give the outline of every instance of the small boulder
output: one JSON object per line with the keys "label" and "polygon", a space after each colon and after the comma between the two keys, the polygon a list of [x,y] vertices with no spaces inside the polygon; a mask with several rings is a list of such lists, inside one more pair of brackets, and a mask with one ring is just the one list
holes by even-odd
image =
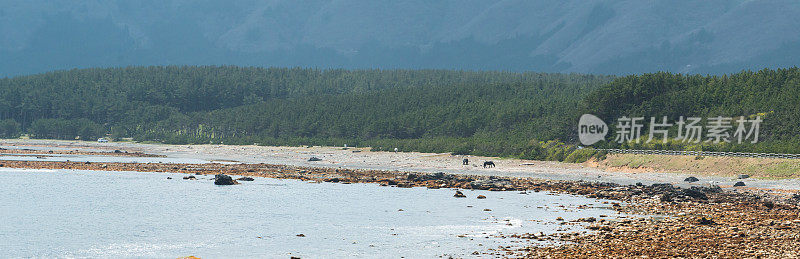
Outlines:
{"label": "small boulder", "polygon": [[486,199],[486,196],[482,195],[478,195],[477,198],[478,199]]}
{"label": "small boulder", "polygon": [[739,187],[746,186],[744,182],[740,181],[738,182],[737,182],[732,186],[736,187]]}
{"label": "small boulder", "polygon": [[465,198],[466,196],[460,191],[456,191],[456,192],[453,197],[460,198]]}
{"label": "small boulder", "polygon": [[741,174],[743,175],[739,175],[738,178],[739,179],[746,179],[750,177],[750,176],[746,174]]}
{"label": "small boulder", "polygon": [[187,176],[184,176],[183,179],[186,180],[196,180],[196,177],[191,175]]}
{"label": "small boulder", "polygon": [[685,182],[695,182],[699,181],[699,179],[695,177],[691,176],[684,179]]}
{"label": "small boulder", "polygon": [[216,185],[232,185],[239,184],[238,182],[229,176],[224,174],[217,174],[216,176],[215,174],[214,183]]}
{"label": "small boulder", "polygon": [[243,177],[241,177],[235,180],[239,181],[254,181],[254,178],[245,176]]}
{"label": "small boulder", "polygon": [[309,161],[322,161],[322,159],[317,157],[312,157],[307,160]]}
{"label": "small boulder", "polygon": [[712,225],[717,224],[711,219],[706,219],[705,217],[701,217],[697,222],[701,225]]}

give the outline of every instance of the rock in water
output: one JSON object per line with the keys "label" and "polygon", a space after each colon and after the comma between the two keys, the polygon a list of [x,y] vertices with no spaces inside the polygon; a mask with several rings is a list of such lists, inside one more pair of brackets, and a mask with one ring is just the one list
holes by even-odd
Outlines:
{"label": "rock in water", "polygon": [[741,174],[743,175],[739,175],[738,178],[739,179],[746,179],[750,177],[750,176],[746,174]]}
{"label": "rock in water", "polygon": [[230,176],[222,174],[217,174],[216,176],[215,174],[214,183],[216,185],[231,185],[238,184],[238,182],[230,177]]}
{"label": "rock in water", "polygon": [[191,175],[183,177],[183,179],[188,180],[196,180],[196,177]]}
{"label": "rock in water", "polygon": [[466,196],[460,191],[456,191],[456,194],[455,192],[454,197],[459,198],[465,198]]}
{"label": "rock in water", "polygon": [[245,176],[246,177],[241,177],[235,180],[240,181],[254,181],[254,178]]}
{"label": "rock in water", "polygon": [[746,186],[744,182],[740,181],[738,182],[737,182],[732,186],[737,187]]}
{"label": "rock in water", "polygon": [[476,199],[486,199],[486,196],[482,195],[480,195],[476,197],[478,198]]}
{"label": "rock in water", "polygon": [[322,159],[316,157],[312,157],[307,161],[322,161]]}
{"label": "rock in water", "polygon": [[684,179],[685,182],[695,182],[699,181],[699,179],[695,177],[691,176]]}

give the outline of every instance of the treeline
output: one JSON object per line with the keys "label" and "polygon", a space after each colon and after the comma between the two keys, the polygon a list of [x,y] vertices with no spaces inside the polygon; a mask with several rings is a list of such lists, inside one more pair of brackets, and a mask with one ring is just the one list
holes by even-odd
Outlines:
{"label": "treeline", "polygon": [[675,120],[678,116],[732,116],[764,115],[759,143],[746,145],[670,142],[665,144],[651,143],[618,144],[611,141],[598,143],[604,147],[800,153],[800,138],[795,132],[800,124],[800,72],[798,68],[745,72],[722,76],[707,76],[658,73],[616,78],[595,75],[429,70],[327,70],[288,68],[263,68],[183,66],[70,70],[29,76],[0,79],[0,135],[5,138],[28,134],[35,138],[92,139],[107,135],[176,144],[207,143],[279,145],[332,145],[369,146],[375,149],[505,156],[544,160],[579,161],[597,155],[593,149],[582,149],[577,146],[577,119],[583,112],[598,115],[613,128],[614,120],[622,116],[667,116]]}
{"label": "treeline", "polygon": [[[608,123],[612,131],[609,135],[614,136],[615,120],[623,116],[631,117],[638,116],[645,117],[649,122],[649,118],[667,116],[673,124],[680,116],[695,117],[706,118],[719,116],[735,118],[729,132],[732,136],[737,126],[735,120],[742,116],[748,119],[759,117],[763,120],[759,132],[759,144],[745,143],[706,143],[705,132],[702,143],[695,143],[671,140],[664,144],[659,141],[652,143],[629,143],[619,144],[612,141],[601,143],[600,146],[618,148],[723,151],[748,152],[791,153],[800,152],[800,83],[800,68],[788,68],[786,69],[766,69],[755,72],[747,71],[729,75],[715,76],[687,75],[664,73],[658,73],[620,77],[592,92],[581,103],[581,110],[598,116]],[[669,136],[677,136],[677,125],[670,128]],[[644,128],[642,134],[649,129]]]}
{"label": "treeline", "polygon": [[166,119],[170,116],[195,112],[204,112],[281,99],[366,93],[386,89],[409,87],[416,87],[423,91],[428,87],[465,83],[484,84],[530,82],[556,77],[569,77],[564,75],[533,73],[483,72],[432,70],[329,70],[290,68],[266,68],[223,66],[154,66],[142,67],[68,70],[34,75],[0,79],[0,120],[13,119],[25,128],[38,119],[72,119],[85,118],[101,124],[141,125]]}

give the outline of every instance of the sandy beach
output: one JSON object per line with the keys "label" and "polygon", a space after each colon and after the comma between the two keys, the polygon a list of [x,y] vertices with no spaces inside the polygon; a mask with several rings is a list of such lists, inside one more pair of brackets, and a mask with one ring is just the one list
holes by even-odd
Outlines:
{"label": "sandy beach", "polygon": [[[434,173],[441,172],[452,174],[521,177],[556,180],[613,182],[622,185],[667,183],[682,187],[701,186],[712,184],[724,187],[731,187],[740,180],[734,175],[705,174],[684,171],[666,172],[644,168],[610,167],[605,163],[589,162],[580,164],[487,157],[411,152],[372,152],[369,148],[319,147],[282,147],[247,145],[179,145],[145,144],[129,142],[111,142],[103,143],[84,141],[13,139],[0,140],[0,147],[12,149],[54,150],[64,152],[104,152],[113,156],[115,150],[129,154],[144,154],[174,158],[186,158],[225,162],[254,163],[330,168],[379,170]],[[759,179],[751,178],[746,180],[747,187],[768,190],[772,189],[793,191],[800,190],[800,179]],[[492,161],[497,165],[493,168],[484,168],[480,165],[485,161]],[[690,176],[696,176],[700,180],[691,184],[683,180]],[[469,159],[470,165],[462,165],[462,159]],[[312,157],[319,157],[322,161],[307,161]]]}

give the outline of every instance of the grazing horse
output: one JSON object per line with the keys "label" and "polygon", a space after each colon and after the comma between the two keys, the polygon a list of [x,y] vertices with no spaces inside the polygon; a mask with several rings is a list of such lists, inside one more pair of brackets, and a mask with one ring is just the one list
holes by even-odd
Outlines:
{"label": "grazing horse", "polygon": [[492,161],[488,161],[484,162],[483,166],[484,168],[491,167],[495,167],[495,163]]}
{"label": "grazing horse", "polygon": [[462,165],[468,165],[469,164],[469,160],[465,158],[465,159],[462,160]]}

